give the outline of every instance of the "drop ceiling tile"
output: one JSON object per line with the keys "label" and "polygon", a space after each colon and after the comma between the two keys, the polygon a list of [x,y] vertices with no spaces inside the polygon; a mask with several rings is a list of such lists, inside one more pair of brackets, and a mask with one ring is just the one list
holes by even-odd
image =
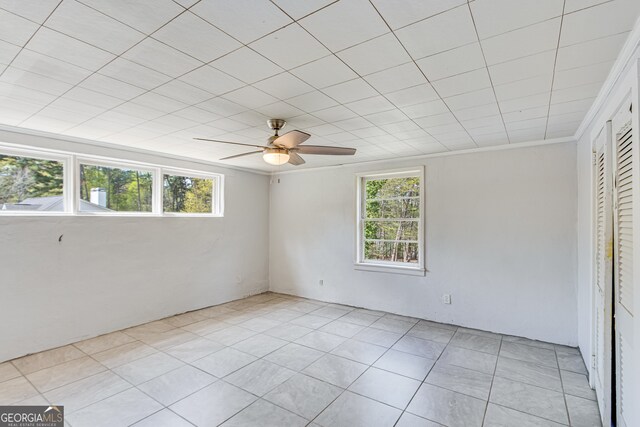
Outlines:
{"label": "drop ceiling tile", "polygon": [[364,115],[376,113],[391,110],[396,107],[392,104],[385,98],[381,96],[373,96],[375,97],[368,98],[350,103],[345,104],[346,107],[360,115]]}
{"label": "drop ceiling tile", "polygon": [[186,104],[171,98],[159,94],[154,92],[148,92],[132,100],[131,102],[136,104],[141,105],[167,113],[170,113],[181,109],[187,106]]}
{"label": "drop ceiling tile", "polygon": [[397,109],[392,110],[370,114],[363,117],[370,122],[378,126],[405,121],[406,121],[407,117],[404,113]]}
{"label": "drop ceiling tile", "polygon": [[46,26],[83,41],[118,55],[122,53],[144,38],[144,34],[129,27],[91,8],[74,1],[63,1],[51,15],[46,22]]}
{"label": "drop ceiling tile", "polygon": [[41,108],[56,99],[57,95],[45,92],[33,87],[17,86],[11,84],[13,79],[5,79],[3,75],[0,84],[0,96],[10,105],[15,101],[23,101],[28,104]]}
{"label": "drop ceiling tile", "polygon": [[627,32],[619,34],[560,48],[558,51],[556,66],[557,71],[565,70],[617,59],[621,49],[629,34]]}
{"label": "drop ceiling tile", "polygon": [[584,117],[587,111],[586,109],[582,111],[555,115],[550,115],[548,118],[547,129],[551,128],[556,130],[565,126],[573,126],[573,123],[581,121]]}
{"label": "drop ceiling tile", "polygon": [[466,4],[464,5],[403,28],[396,31],[397,36],[414,59],[418,59],[468,44],[476,42],[477,38],[469,9]]}
{"label": "drop ceiling tile", "polygon": [[450,111],[449,110],[445,103],[441,100],[432,101],[401,108],[401,109],[409,118],[414,119],[426,116],[430,116],[437,115],[443,113]]}
{"label": "drop ceiling tile", "polygon": [[297,20],[330,4],[337,0],[307,0],[303,1],[295,0],[274,0],[275,3],[294,19]]}
{"label": "drop ceiling tile", "polygon": [[117,58],[98,71],[101,74],[144,89],[150,90],[165,83],[171,79],[169,76],[157,72],[141,65],[135,63],[123,58]]}
{"label": "drop ceiling tile", "polygon": [[508,133],[510,134],[514,131],[524,130],[531,129],[540,129],[544,130],[546,127],[547,117],[542,117],[520,121],[514,122],[505,123],[506,128]]}
{"label": "drop ceiling tile", "polygon": [[366,0],[349,0],[336,2],[313,14],[301,20],[300,24],[331,50],[335,52],[384,34],[390,30],[370,2]]}
{"label": "drop ceiling tile", "polygon": [[150,34],[185,10],[170,0],[144,0],[140,1],[120,0],[111,0],[107,1],[99,0],[80,0],[85,4],[94,8],[146,34]]}
{"label": "drop ceiling tile", "polygon": [[288,70],[324,57],[331,53],[296,23],[294,23],[271,34],[251,44],[250,47],[277,64],[281,67]]}
{"label": "drop ceiling tile", "polygon": [[439,98],[432,86],[428,83],[421,84],[397,91],[384,94],[388,99],[398,107],[403,107],[438,99]]}
{"label": "drop ceiling tile", "polygon": [[0,40],[16,45],[23,46],[36,31],[39,27],[39,25],[24,18],[1,9],[0,10]]}
{"label": "drop ceiling tile", "polygon": [[601,63],[567,70],[557,71],[555,75],[554,84],[554,89],[561,89],[593,83],[604,82],[613,64],[613,60]]}
{"label": "drop ceiling tile", "polygon": [[537,107],[509,112],[503,114],[503,119],[505,123],[509,123],[514,122],[535,119],[542,118],[546,118],[548,114],[549,110],[549,106],[540,106],[542,107]]}
{"label": "drop ceiling tile", "polygon": [[174,115],[180,117],[186,118],[193,121],[197,122],[198,124],[202,124],[219,119],[223,117],[214,113],[205,110],[195,106],[190,106],[185,108],[178,110],[172,113]]}
{"label": "drop ceiling tile", "polygon": [[154,70],[173,77],[177,77],[190,71],[202,65],[202,62],[188,56],[171,47],[164,44],[151,38],[147,38],[123,54],[122,57]]}
{"label": "drop ceiling tile", "polygon": [[411,120],[405,120],[386,124],[379,125],[382,129],[389,133],[393,135],[400,140],[416,138],[416,137],[424,135],[426,137],[427,135],[416,123]]}
{"label": "drop ceiling tile", "polygon": [[120,106],[115,109],[109,110],[102,114],[91,120],[99,120],[112,123],[114,128],[114,132],[118,132],[127,128],[135,126],[144,122],[146,119],[138,117],[133,116],[125,113],[121,111]]}
{"label": "drop ceiling tile", "polygon": [[610,1],[611,0],[566,0],[565,9],[565,14],[568,14],[572,12],[590,7]]}
{"label": "drop ceiling tile", "polygon": [[205,91],[178,80],[173,80],[155,89],[154,92],[159,94],[182,102],[186,104],[193,104],[198,103],[213,97],[211,93]]}
{"label": "drop ceiling tile", "polygon": [[592,105],[595,99],[596,98],[588,98],[586,99],[578,100],[555,104],[550,105],[549,114],[552,115],[556,115],[572,113],[578,112],[582,113],[586,113],[587,111]]}
{"label": "drop ceiling tile", "polygon": [[325,123],[320,125],[309,128],[307,128],[307,132],[315,136],[320,136],[322,137],[343,132],[341,129],[334,125],[329,123]]}
{"label": "drop ceiling tile", "polygon": [[286,118],[293,117],[304,114],[305,112],[293,106],[286,102],[278,101],[278,102],[264,106],[257,109],[261,113],[272,118]]}
{"label": "drop ceiling tile", "polygon": [[384,70],[411,61],[409,56],[393,34],[389,33],[350,48],[336,54],[358,73],[361,75],[365,75]]}
{"label": "drop ceiling tile", "polygon": [[48,114],[53,114],[58,112],[50,110],[45,113],[47,114],[40,113],[32,116],[20,124],[21,127],[49,132],[62,133],[67,129],[79,124],[79,121],[65,121],[55,117],[50,117]]}
{"label": "drop ceiling tile", "polygon": [[464,120],[460,121],[462,125],[470,134],[475,135],[485,133],[491,133],[495,132],[504,131],[504,125],[503,121],[502,116],[498,115],[489,116],[474,119]]}
{"label": "drop ceiling tile", "polygon": [[603,83],[597,82],[584,85],[571,87],[564,89],[555,89],[552,91],[551,102],[553,104],[572,101],[589,98],[594,98],[598,95]]}
{"label": "drop ceiling tile", "polygon": [[548,51],[493,65],[488,68],[494,85],[499,85],[542,75],[552,75],[553,73],[556,54],[555,50]]}
{"label": "drop ceiling tile", "polygon": [[519,98],[527,96],[550,92],[552,83],[552,79],[551,76],[537,76],[537,77],[521,80],[501,85],[494,86],[496,96],[499,102],[515,98]]}
{"label": "drop ceiling tile", "polygon": [[[197,107],[224,117],[239,113],[248,109],[234,102],[228,100],[221,97],[217,97],[197,104]],[[267,103],[262,105],[266,105]]]}
{"label": "drop ceiling tile", "polygon": [[[21,49],[21,47],[10,43],[6,42],[0,40],[0,64],[7,65],[11,62]],[[0,66],[0,70],[4,69]]]}
{"label": "drop ceiling tile", "polygon": [[210,124],[212,127],[230,132],[232,132],[247,128],[248,126],[244,124],[228,118],[224,118],[211,122]]}
{"label": "drop ceiling tile", "polygon": [[358,77],[358,75],[334,55],[331,55],[291,70],[291,73],[295,75],[307,83],[317,88],[322,88],[344,82]]}
{"label": "drop ceiling tile", "polygon": [[486,68],[476,70],[432,82],[432,85],[441,97],[448,97],[491,87],[491,82]]}
{"label": "drop ceiling tile", "polygon": [[291,117],[287,119],[288,125],[291,128],[296,128],[305,129],[323,124],[324,122],[320,119],[310,114],[304,114],[295,117]]}
{"label": "drop ceiling tile", "polygon": [[448,97],[443,99],[446,104],[454,111],[493,103],[497,101],[494,94],[493,88],[486,88],[476,91],[468,92],[464,94]]}
{"label": "drop ceiling tile", "polygon": [[10,66],[22,70],[27,71],[67,83],[75,85],[91,74],[91,71],[73,65],[38,53],[26,50],[22,50],[14,60]]}
{"label": "drop ceiling tile", "polygon": [[302,95],[287,99],[286,102],[306,112],[312,112],[337,105],[337,102],[321,92],[317,91],[313,91]]}
{"label": "drop ceiling tile", "polygon": [[211,93],[215,95],[219,95],[239,88],[245,85],[244,83],[210,66],[206,65],[188,73],[180,77],[179,80]]}
{"label": "drop ceiling tile", "polygon": [[296,77],[289,73],[285,72],[258,82],[253,85],[259,89],[281,100],[293,97],[313,91],[313,88]]}
{"label": "drop ceiling tile", "polygon": [[322,89],[322,92],[341,103],[347,103],[374,96],[378,94],[367,82],[360,78]]}
{"label": "drop ceiling tile", "polygon": [[462,133],[466,134],[464,128],[457,122],[444,125],[432,126],[426,129],[427,131],[439,141],[449,138],[450,139],[454,139],[459,137]]}
{"label": "drop ceiling tile", "polygon": [[0,8],[40,24],[44,21],[60,2],[59,0],[0,0]]}
{"label": "drop ceiling tile", "polygon": [[514,111],[530,108],[544,106],[548,106],[550,97],[550,92],[545,92],[543,93],[520,97],[502,101],[499,101],[500,108],[503,114]]}
{"label": "drop ceiling tile", "polygon": [[443,12],[461,5],[465,4],[467,0],[432,0],[428,1],[418,0],[403,1],[401,8],[395,0],[373,0],[373,3],[389,25],[394,30]]}
{"label": "drop ceiling tile", "polygon": [[193,6],[190,10],[243,43],[247,44],[292,22],[290,18],[275,5],[268,1],[240,0],[229,1],[223,0],[204,0]]}
{"label": "drop ceiling tile", "polygon": [[280,67],[249,48],[243,47],[220,58],[212,62],[210,65],[238,79],[250,84],[285,71]]}
{"label": "drop ceiling tile", "polygon": [[416,62],[429,80],[436,80],[485,67],[484,58],[479,43],[474,43],[420,59]]}
{"label": "drop ceiling tile", "polygon": [[421,84],[427,84],[427,81],[422,73],[414,63],[411,62],[406,64],[365,76],[365,80],[381,93],[384,94],[397,91]]}
{"label": "drop ceiling tile", "polygon": [[96,70],[115,58],[115,55],[82,42],[58,32],[43,27],[30,39],[25,48],[67,62],[92,71]]}
{"label": "drop ceiling tile", "polygon": [[263,125],[261,126],[265,126],[266,122],[270,117],[255,110],[250,110],[228,117],[228,118],[236,122],[249,126],[253,127]]}
{"label": "drop ceiling tile", "polygon": [[550,20],[523,28],[490,38],[483,40],[482,44],[486,60],[488,65],[492,65],[520,58],[553,49],[557,48],[561,19],[555,18]]}
{"label": "drop ceiling tile", "polygon": [[142,105],[131,102],[127,102],[111,110],[111,111],[133,117],[146,120],[151,120],[155,119],[164,115],[165,113],[159,110]]}
{"label": "drop ceiling tile", "polygon": [[42,108],[42,105],[37,105],[20,100],[12,100],[9,108],[9,103],[5,102],[6,98],[0,95],[0,119],[0,123],[16,126],[34,114]]}
{"label": "drop ceiling tile", "polygon": [[450,124],[458,122],[452,113],[447,111],[447,112],[414,119],[414,122],[420,126],[424,129],[426,129],[437,126]]}
{"label": "drop ceiling tile", "polygon": [[223,97],[228,100],[250,109],[256,108],[276,102],[278,99],[259,90],[259,89],[250,86],[246,86],[242,88],[226,94]]}
{"label": "drop ceiling tile", "polygon": [[123,100],[118,98],[76,86],[66,93],[63,98],[71,100],[106,109],[111,109],[123,103]]}
{"label": "drop ceiling tile", "polygon": [[563,8],[564,0],[541,0],[526,2],[515,2],[511,0],[477,0],[469,3],[480,39],[484,39],[513,30],[553,18],[561,16],[563,12]]}
{"label": "drop ceiling tile", "polygon": [[157,39],[170,46],[204,62],[209,62],[241,47],[240,43],[228,35],[221,31],[191,12],[187,11],[161,28],[153,34],[153,38]]}
{"label": "drop ceiling tile", "polygon": [[541,128],[528,129],[509,131],[508,133],[511,144],[512,143],[526,142],[539,140],[543,140],[545,135],[545,131],[544,127],[539,127]]}
{"label": "drop ceiling tile", "polygon": [[332,122],[349,119],[350,118],[356,117],[356,114],[352,111],[341,105],[314,112],[314,116],[315,116],[327,122]]}
{"label": "drop ceiling tile", "polygon": [[496,133],[478,136],[474,136],[474,140],[478,146],[482,147],[502,145],[508,144],[510,142],[506,133],[504,132],[498,132]]}
{"label": "drop ceiling tile", "polygon": [[351,132],[361,129],[376,129],[372,125],[372,123],[361,117],[354,117],[352,118],[333,122],[334,125],[346,131],[350,131],[350,132],[357,136],[362,137],[362,135],[360,135],[355,132]]}
{"label": "drop ceiling tile", "polygon": [[640,3],[636,0],[617,0],[606,3],[565,15],[562,27],[562,34],[560,40],[561,47],[628,31],[632,29],[640,12]]}
{"label": "drop ceiling tile", "polygon": [[116,97],[123,100],[128,100],[137,96],[145,92],[145,89],[140,88],[104,75],[95,73],[90,76],[79,84],[79,86],[99,93]]}
{"label": "drop ceiling tile", "polygon": [[183,117],[172,114],[168,114],[161,117],[151,121],[147,123],[153,127],[161,127],[166,130],[170,133],[180,130],[186,129],[198,125],[198,123],[186,117]]}
{"label": "drop ceiling tile", "polygon": [[4,84],[4,91],[9,91],[13,85],[18,92],[22,88],[26,88],[51,95],[55,97],[61,95],[73,87],[71,84],[54,79],[45,76],[20,69],[12,66],[7,68],[0,78],[0,83]]}
{"label": "drop ceiling tile", "polygon": [[467,108],[454,111],[454,114],[460,121],[465,120],[469,120],[487,117],[496,115],[500,113],[497,102],[493,102],[495,103],[490,104]]}

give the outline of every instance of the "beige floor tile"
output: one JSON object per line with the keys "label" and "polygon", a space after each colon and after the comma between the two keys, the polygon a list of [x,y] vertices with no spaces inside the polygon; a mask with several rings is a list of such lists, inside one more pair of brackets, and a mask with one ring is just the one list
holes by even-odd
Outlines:
{"label": "beige floor tile", "polygon": [[93,354],[135,341],[135,339],[121,332],[115,332],[103,335],[76,343],[73,345],[87,354]]}
{"label": "beige floor tile", "polygon": [[72,360],[80,358],[86,355],[72,345],[67,346],[61,347],[26,356],[12,361],[15,367],[19,369],[24,375],[32,373],[36,371],[54,366]]}
{"label": "beige floor tile", "polygon": [[134,387],[125,391],[93,404],[69,415],[65,417],[73,427],[121,427],[128,426],[147,417],[152,414],[159,411],[164,407]]}
{"label": "beige floor tile", "polygon": [[27,375],[28,380],[41,392],[45,392],[96,374],[106,370],[104,366],[87,356],[82,358],[73,360],[48,368]]}
{"label": "beige floor tile", "polygon": [[0,363],[0,382],[1,382],[21,376],[20,372],[15,367],[11,362]]}
{"label": "beige floor tile", "polygon": [[158,352],[158,350],[143,343],[137,341],[132,343],[124,345],[92,355],[92,357],[107,367],[111,369],[148,356]]}
{"label": "beige floor tile", "polygon": [[156,353],[151,355],[117,367],[112,370],[131,384],[137,385],[150,380],[163,374],[185,365],[181,361],[164,353]]}
{"label": "beige floor tile", "polygon": [[26,378],[21,376],[21,377],[16,378],[0,383],[0,405],[10,405],[38,395],[38,391],[32,386]]}
{"label": "beige floor tile", "polygon": [[159,402],[166,406],[170,405],[216,381],[216,378],[202,371],[191,366],[184,366],[162,375],[142,384],[138,385],[138,388]]}
{"label": "beige floor tile", "polygon": [[44,396],[51,402],[64,405],[66,414],[69,414],[99,401],[119,393],[133,386],[109,370],[106,371],[80,380],[55,389],[45,393]]}

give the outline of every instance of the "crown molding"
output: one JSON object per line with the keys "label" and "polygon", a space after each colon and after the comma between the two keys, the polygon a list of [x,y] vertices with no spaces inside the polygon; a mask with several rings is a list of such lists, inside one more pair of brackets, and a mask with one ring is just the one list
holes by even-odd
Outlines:
{"label": "crown molding", "polygon": [[634,58],[634,54],[640,46],[640,16],[636,21],[634,26],[606,79],[596,98],[573,136],[577,141],[582,137],[592,122],[605,105],[616,85],[623,76],[625,70]]}

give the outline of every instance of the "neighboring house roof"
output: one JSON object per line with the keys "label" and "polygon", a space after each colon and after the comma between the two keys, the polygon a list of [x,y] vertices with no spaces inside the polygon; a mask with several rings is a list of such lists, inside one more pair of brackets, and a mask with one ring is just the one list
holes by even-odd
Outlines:
{"label": "neighboring house roof", "polygon": [[[6,203],[1,206],[0,210],[23,211],[52,211],[63,212],[63,196],[49,196],[51,197],[28,198],[18,203]],[[80,200],[80,210],[86,212],[107,212],[112,210],[84,200]]]}

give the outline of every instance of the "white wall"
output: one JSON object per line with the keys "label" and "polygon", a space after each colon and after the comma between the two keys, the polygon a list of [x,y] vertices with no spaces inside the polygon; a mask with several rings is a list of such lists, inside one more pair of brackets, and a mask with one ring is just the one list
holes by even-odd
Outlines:
{"label": "white wall", "polygon": [[[576,255],[577,183],[575,142],[429,158],[416,161],[344,167],[279,175],[271,183],[270,240],[270,290],[348,304],[570,345],[577,345]],[[428,274],[422,277],[354,270],[356,185],[355,172],[426,164],[426,255]],[[452,294],[452,305],[445,305],[440,301],[443,293]]]}
{"label": "white wall", "polygon": [[225,174],[225,218],[36,217],[0,217],[0,361],[46,349],[175,314],[236,299],[268,290],[268,204],[269,178],[263,175],[149,155],[0,131],[0,142],[26,143],[36,146],[197,169]]}

